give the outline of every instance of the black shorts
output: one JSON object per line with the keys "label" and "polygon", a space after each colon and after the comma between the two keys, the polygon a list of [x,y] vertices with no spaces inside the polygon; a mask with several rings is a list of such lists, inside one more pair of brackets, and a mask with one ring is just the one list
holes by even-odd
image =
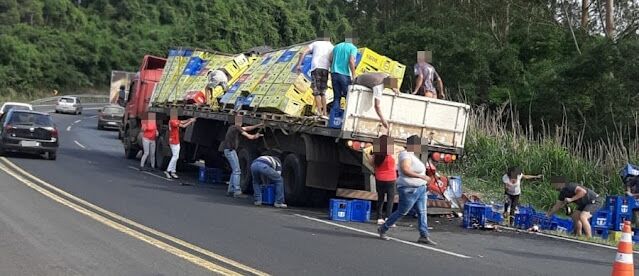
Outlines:
{"label": "black shorts", "polygon": [[312,77],[311,87],[313,90],[313,95],[316,96],[324,96],[326,91],[328,87],[327,85],[328,81],[329,71],[325,69],[323,69],[317,68],[311,72],[311,79]]}
{"label": "black shorts", "polygon": [[602,207],[602,201],[600,197],[597,197],[596,199],[592,201],[592,203],[585,205],[579,205],[577,208],[578,211],[583,212],[588,212],[592,214]]}

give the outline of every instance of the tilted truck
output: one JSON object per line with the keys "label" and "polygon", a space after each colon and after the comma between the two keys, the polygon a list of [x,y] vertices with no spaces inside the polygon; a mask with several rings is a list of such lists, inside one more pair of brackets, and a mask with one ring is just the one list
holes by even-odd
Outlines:
{"label": "tilted truck", "polygon": [[[130,100],[142,97],[151,97],[151,103],[140,99],[129,102],[128,109],[137,111],[137,117],[129,116],[129,120],[138,120],[140,112],[146,108],[157,115],[160,133],[156,154],[158,168],[164,166],[170,157],[167,122],[171,109],[176,109],[181,118],[195,117],[197,122],[182,132],[180,160],[188,163],[203,159],[208,166],[220,167],[226,162],[218,148],[233,120],[225,106],[234,104],[237,111],[242,104],[243,123],[247,125],[265,123],[265,127],[260,130],[264,137],[258,140],[242,140],[237,151],[242,172],[241,187],[244,192],[250,193],[252,189],[250,167],[251,161],[263,154],[277,155],[282,159],[286,201],[293,205],[309,205],[326,204],[327,197],[335,194],[335,189],[367,190],[370,172],[363,164],[362,149],[370,145],[374,138],[381,135],[380,123],[373,106],[372,90],[356,84],[349,89],[342,118],[331,117],[332,122],[298,114],[293,115],[280,113],[296,113],[298,109],[282,108],[279,113],[246,101],[260,96],[263,101],[272,95],[254,95],[242,90],[251,79],[251,74],[264,74],[258,67],[265,62],[267,54],[254,58],[247,58],[240,55],[234,57],[203,51],[207,58],[203,58],[202,52],[192,52],[188,54],[171,52],[160,83],[156,74],[140,75],[131,87],[145,87],[136,83],[155,83],[155,92],[152,96],[134,91]],[[462,156],[468,122],[469,106],[461,103],[404,94],[398,96],[386,91],[382,99],[382,110],[390,125],[391,136],[400,144],[404,144],[407,137],[416,134],[422,137],[422,143],[430,154],[437,152],[448,156],[447,160],[455,160]],[[232,67],[235,91],[231,89],[225,94],[216,93],[210,102],[222,101],[221,105],[201,106],[186,104],[179,99],[194,89],[204,90],[206,72],[216,67]],[[365,54],[370,49],[360,49],[357,64],[358,73],[369,71],[384,71],[385,65],[373,63]],[[135,157],[127,147],[126,140],[139,135],[138,122],[125,124],[124,150],[129,158]],[[297,55],[293,56],[281,72],[294,72]],[[274,76],[263,76],[261,80],[251,84],[253,93],[265,85],[263,80]],[[143,66],[149,63],[146,56],[141,70],[150,70]],[[304,75],[308,77],[306,58],[304,64]],[[283,95],[289,95],[290,91],[273,91]],[[290,76],[289,80],[299,82],[298,76]],[[233,65],[238,59],[248,64]],[[282,87],[271,84],[271,89],[282,89]],[[303,101],[288,100],[289,104]],[[189,67],[198,61],[200,66]],[[306,112],[310,109],[306,103]]]}

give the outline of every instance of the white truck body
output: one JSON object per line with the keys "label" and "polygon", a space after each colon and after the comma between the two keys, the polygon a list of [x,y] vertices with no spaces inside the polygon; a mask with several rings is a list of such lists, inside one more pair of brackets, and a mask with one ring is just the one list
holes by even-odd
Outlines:
{"label": "white truck body", "polygon": [[[394,138],[399,142],[404,142],[407,137],[417,134],[422,138],[422,143],[429,146],[453,149],[458,153],[462,154],[467,131],[470,106],[462,103],[435,99],[407,94],[396,95],[389,90],[385,90],[380,105],[383,115],[390,125],[390,136]],[[343,121],[342,134],[342,139],[366,140],[380,136],[383,132],[380,120],[375,110],[372,90],[364,86],[354,85],[349,90]]]}

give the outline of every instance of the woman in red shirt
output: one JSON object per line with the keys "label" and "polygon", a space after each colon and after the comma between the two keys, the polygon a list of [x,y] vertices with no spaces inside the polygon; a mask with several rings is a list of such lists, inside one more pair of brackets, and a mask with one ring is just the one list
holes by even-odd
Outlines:
{"label": "woman in red shirt", "polygon": [[142,139],[143,149],[144,154],[142,155],[140,163],[140,169],[141,171],[145,170],[145,167],[147,159],[150,155],[150,163],[152,169],[155,169],[155,160],[156,138],[158,134],[155,118],[156,119],[155,113],[148,113],[147,118],[143,118],[141,128],[143,135]]}
{"label": "woman in red shirt", "polygon": [[[373,156],[371,159],[371,164],[375,171],[376,189],[378,197],[377,202],[377,224],[383,224],[386,218],[391,214],[395,196],[396,185],[395,181],[397,180],[396,163],[393,156],[394,152],[394,139],[386,135],[382,135],[379,139],[376,139],[374,147]],[[386,213],[382,213],[386,195]]]}
{"label": "woman in red shirt", "polygon": [[185,128],[192,124],[195,120],[195,117],[188,120],[179,120],[177,116],[177,110],[171,110],[169,124],[169,144],[172,154],[172,156],[165,172],[164,171],[166,178],[173,178],[177,179],[179,178],[176,172],[177,161],[179,157],[180,147],[179,128]]}

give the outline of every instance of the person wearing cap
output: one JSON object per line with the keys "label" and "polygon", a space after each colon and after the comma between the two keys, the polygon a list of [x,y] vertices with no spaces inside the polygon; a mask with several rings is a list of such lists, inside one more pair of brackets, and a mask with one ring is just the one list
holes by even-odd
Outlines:
{"label": "person wearing cap", "polygon": [[388,240],[386,233],[400,218],[408,214],[411,209],[416,208],[418,219],[418,228],[420,236],[417,242],[432,245],[436,245],[436,243],[430,239],[428,230],[427,219],[427,194],[426,185],[432,179],[426,173],[426,169],[425,165],[416,154],[421,152],[421,138],[417,135],[413,135],[407,138],[406,149],[399,154],[399,161],[398,166],[399,176],[396,182],[399,197],[399,201],[397,210],[391,214],[389,218],[378,228],[379,238],[384,240]]}
{"label": "person wearing cap", "polygon": [[277,208],[287,208],[284,199],[284,189],[283,180],[281,175],[282,171],[282,163],[278,157],[265,155],[266,156],[261,156],[254,160],[251,165],[251,171],[254,195],[254,205],[258,206],[262,205],[261,185],[266,185],[273,184],[275,187],[275,201],[274,206]]}
{"label": "person wearing cap", "polygon": [[556,176],[551,178],[551,182],[554,188],[559,191],[558,199],[552,208],[545,214],[550,217],[568,204],[573,203],[577,204],[577,209],[573,211],[572,216],[575,234],[579,236],[584,234],[588,238],[592,238],[592,233],[590,221],[593,212],[597,211],[602,205],[600,196],[592,190],[582,185],[575,183],[569,183],[565,177],[561,176]]}
{"label": "person wearing cap", "polygon": [[226,70],[222,68],[219,68],[214,70],[210,70],[207,74],[208,83],[206,89],[205,89],[207,101],[211,100],[211,96],[214,90],[217,86],[221,86],[225,92],[228,88],[228,84],[230,76]]}
{"label": "person wearing cap", "polygon": [[395,93],[395,95],[399,95],[399,91],[396,87],[396,79],[391,78],[389,74],[376,72],[370,72],[359,75],[354,81],[354,84],[361,85],[369,88],[373,90],[374,106],[375,110],[377,114],[380,119],[383,126],[389,131],[389,126],[383,115],[381,111],[381,102],[384,88],[387,87],[391,88]]}

